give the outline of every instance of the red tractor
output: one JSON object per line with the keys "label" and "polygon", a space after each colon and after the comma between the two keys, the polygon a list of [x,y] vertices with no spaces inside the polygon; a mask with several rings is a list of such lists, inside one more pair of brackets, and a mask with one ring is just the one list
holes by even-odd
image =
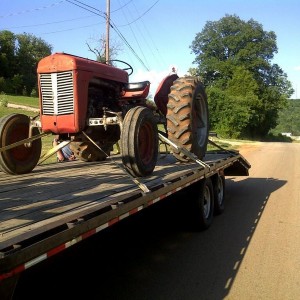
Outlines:
{"label": "red tractor", "polygon": [[[133,71],[132,67],[124,61],[124,69],[118,68],[111,65],[64,53],[56,53],[42,59],[37,67],[39,94],[40,114],[34,118],[30,118],[22,114],[11,114],[0,119],[0,169],[9,174],[22,174],[31,172],[40,160],[42,146],[41,137],[45,134],[59,135],[60,140],[69,142],[71,149],[77,158],[84,161],[99,161],[104,160],[109,156],[114,144],[120,142],[122,162],[130,174],[138,177],[150,175],[154,170],[158,155],[158,125],[163,124],[166,130],[165,135],[174,143],[193,153],[201,160],[205,154],[208,140],[208,111],[206,95],[202,84],[196,77],[184,77],[180,78],[175,74],[167,76],[160,84],[156,92],[154,99],[156,106],[150,105],[146,98],[149,92],[150,82],[129,83],[129,76]],[[177,159],[184,162],[190,159],[174,148],[173,153]]]}

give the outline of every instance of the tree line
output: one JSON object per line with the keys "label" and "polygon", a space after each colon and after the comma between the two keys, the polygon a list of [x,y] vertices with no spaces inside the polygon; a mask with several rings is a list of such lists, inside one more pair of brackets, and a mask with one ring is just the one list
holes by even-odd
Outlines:
{"label": "tree line", "polygon": [[292,136],[300,136],[300,101],[299,99],[297,100],[288,100],[288,104],[287,105],[284,109],[279,112],[278,124],[275,128],[270,131],[274,135],[279,135],[282,133],[291,133]]}
{"label": "tree line", "polygon": [[21,34],[15,34],[9,31],[5,30],[0,32],[0,92],[8,94],[23,95],[27,96],[36,95],[37,91],[37,65],[40,59],[51,54],[52,46],[41,39],[30,34],[25,33]]}
{"label": "tree line", "polygon": [[[272,59],[277,52],[276,35],[273,31],[264,31],[262,25],[252,19],[244,21],[235,15],[227,15],[217,21],[208,21],[201,32],[197,33],[189,48],[195,54],[194,67],[189,70],[189,74],[201,77],[207,91],[210,119],[210,130],[216,131],[220,136],[232,138],[263,138],[278,125],[279,116],[281,111],[288,106],[288,100],[294,92],[285,72],[276,64],[272,64]],[[51,53],[52,47],[42,40],[26,33],[16,35],[8,31],[0,31],[0,92],[15,94],[32,95],[36,90],[37,77],[36,70],[38,61]]]}

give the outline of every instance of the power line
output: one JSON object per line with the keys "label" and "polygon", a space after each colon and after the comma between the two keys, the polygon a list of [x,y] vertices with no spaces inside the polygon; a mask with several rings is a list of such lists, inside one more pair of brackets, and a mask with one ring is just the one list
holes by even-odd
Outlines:
{"label": "power line", "polygon": [[[151,71],[148,68],[137,54],[125,38],[118,29],[117,27],[113,27],[111,24],[111,26],[116,32],[124,42],[129,48],[135,56],[145,68],[147,71]],[[110,21],[109,19],[110,24],[113,23],[110,18]]]}
{"label": "power line", "polygon": [[125,4],[117,9],[116,9],[110,13],[114,13],[122,9],[127,6],[127,5],[133,1],[134,0],[131,0],[129,1]]}
{"label": "power line", "polygon": [[[91,6],[87,5],[82,2],[75,0],[71,1],[69,0],[65,0],[68,2],[83,9],[98,15],[99,16],[100,16],[106,19],[106,13],[99,10]],[[78,3],[76,3],[72,2],[74,1]]]}
{"label": "power line", "polygon": [[[145,56],[143,51],[140,45],[140,43],[136,36],[135,31],[133,30],[131,25],[129,25],[131,32],[139,48],[146,63],[148,64],[146,56]],[[122,11],[124,16],[127,21],[127,17],[123,9]],[[120,0],[119,3],[120,5]],[[129,9],[128,10],[129,12]],[[139,31],[139,28],[138,29]]]}
{"label": "power line", "polygon": [[[117,27],[109,17],[109,23],[112,29],[116,30],[115,31],[127,46],[132,52],[134,55],[140,62],[145,68],[147,71],[151,71],[148,68],[141,59],[126,39],[122,34]],[[106,13],[102,12],[99,10],[95,8],[85,4],[83,2],[75,0],[71,1],[72,0],[65,0],[68,2],[81,8],[91,12],[102,17],[106,19]],[[76,3],[72,2],[74,1],[78,3]]]}
{"label": "power line", "polygon": [[26,13],[30,13],[36,11],[42,10],[48,8],[53,7],[57,5],[63,3],[61,2],[65,2],[65,0],[61,0],[61,1],[56,2],[46,6],[44,6],[37,8],[30,9],[22,11],[16,12],[17,13],[12,13],[5,15],[0,16],[0,18],[10,17]]}
{"label": "power line", "polygon": [[[161,64],[163,65],[167,65],[166,64],[161,54],[156,46],[152,37],[150,34],[150,33],[142,19],[140,21],[142,24],[145,30],[141,30],[140,26],[137,26],[138,30],[139,30],[141,35],[143,36],[145,44],[148,45],[148,48],[152,54],[156,62],[158,56],[161,60]],[[153,53],[152,48],[149,43],[149,41],[152,42],[153,47],[157,52],[157,56]],[[135,9],[137,15],[139,14],[138,10],[134,2],[133,5]],[[144,33],[146,33],[148,37],[149,38],[145,38],[144,36]]]}
{"label": "power line", "polygon": [[120,27],[126,26],[130,25],[134,23],[140,19],[150,11],[160,0],[157,0],[154,4],[141,15],[137,18],[131,22],[127,24],[121,25],[117,25]]}
{"label": "power line", "polygon": [[84,28],[95,26],[100,24],[104,24],[100,22],[97,23],[89,25],[82,26],[78,27],[74,28],[76,27],[73,27],[69,29],[65,29],[51,32],[41,33],[44,35],[58,33],[62,32],[71,31],[79,29]]}
{"label": "power line", "polygon": [[64,23],[72,21],[74,21],[82,19],[91,18],[91,16],[86,16],[84,17],[76,18],[72,19],[68,19],[66,20],[53,22],[43,23],[31,25],[26,25],[10,27],[8,28],[11,29],[23,28],[30,27],[37,27],[42,26],[55,24]]}

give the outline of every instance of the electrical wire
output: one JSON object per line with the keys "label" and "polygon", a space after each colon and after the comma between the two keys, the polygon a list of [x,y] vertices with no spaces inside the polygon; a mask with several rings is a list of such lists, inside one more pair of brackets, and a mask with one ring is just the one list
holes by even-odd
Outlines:
{"label": "electrical wire", "polygon": [[[71,19],[69,19],[61,21],[51,22],[47,23],[43,23],[31,25],[26,25],[10,27],[8,28],[11,29],[23,28],[32,27],[38,27],[48,25],[64,23],[68,22],[73,21],[89,18],[91,18],[91,16],[86,16],[84,17],[77,18]],[[91,26],[93,26],[92,24]]]}
{"label": "electrical wire", "polygon": [[[144,67],[147,71],[151,71],[149,69],[135,51],[117,27],[109,17],[108,23],[109,21],[110,26],[117,34],[121,39],[127,46],[131,51],[137,59]],[[93,13],[107,19],[107,17],[106,13],[102,12],[99,10],[95,8],[85,4],[83,2],[75,0],[66,0],[66,1],[83,9]],[[156,0],[158,1],[160,0]]]}
{"label": "electrical wire", "polygon": [[60,4],[66,0],[62,0],[60,1],[59,1],[49,5],[37,8],[26,10],[14,13],[11,13],[7,15],[4,15],[0,16],[0,18],[10,17],[26,13],[30,13],[30,12],[42,10],[48,8],[53,7],[59,4]]}
{"label": "electrical wire", "polygon": [[[140,41],[137,38],[135,32],[130,24],[129,27],[133,36],[135,40],[137,45],[138,45],[140,52],[141,52],[145,62],[146,62],[147,66],[148,64],[147,59],[145,55],[144,56],[144,51],[142,49],[140,45]],[[127,20],[127,17],[123,9],[122,11],[125,19]],[[119,3],[120,5],[120,0],[118,1]],[[139,30],[139,27],[136,29]],[[141,31],[140,34],[142,35]],[[129,9],[128,10],[129,12]],[[145,42],[145,39],[144,40]]]}
{"label": "electrical wire", "polygon": [[120,27],[126,26],[130,25],[134,23],[140,19],[150,11],[160,0],[157,0],[154,4],[141,15],[137,18],[131,22],[123,25],[117,25]]}
{"label": "electrical wire", "polygon": [[116,9],[110,12],[113,13],[114,13],[122,9],[132,2],[134,0],[131,0],[129,1],[125,4],[117,9]]}
{"label": "electrical wire", "polygon": [[[143,21],[143,19],[140,19],[139,21],[142,25],[144,29],[142,31],[140,26],[136,26],[138,31],[139,31],[144,41],[144,44],[147,45],[147,48],[151,53],[155,61],[158,62],[158,57],[160,61],[160,64],[163,66],[167,65],[166,64],[162,56],[159,52],[158,49],[155,44],[152,37],[151,36],[148,29]],[[139,15],[139,12],[134,2],[133,5],[133,6],[135,10],[134,15]],[[157,55],[155,55],[152,49],[154,48],[155,51],[156,49]],[[145,34],[146,32],[147,37],[146,39]],[[152,41],[152,45],[150,45],[151,43]],[[153,4],[152,8],[154,6]],[[129,25],[130,27],[132,26],[130,25]]]}
{"label": "electrical wire", "polygon": [[[106,13],[99,10],[95,8],[85,4],[83,2],[75,0],[71,1],[72,0],[65,0],[65,1],[70,3],[83,9],[98,15],[99,16],[100,16],[106,19]],[[78,3],[73,3],[76,2]]]}

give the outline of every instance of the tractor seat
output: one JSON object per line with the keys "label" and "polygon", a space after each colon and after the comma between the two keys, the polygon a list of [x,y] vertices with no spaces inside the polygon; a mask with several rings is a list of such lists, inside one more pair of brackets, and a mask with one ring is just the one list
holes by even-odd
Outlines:
{"label": "tractor seat", "polygon": [[150,82],[148,81],[142,81],[144,82],[129,83],[125,84],[123,91],[122,98],[146,98],[149,92],[150,86]]}

